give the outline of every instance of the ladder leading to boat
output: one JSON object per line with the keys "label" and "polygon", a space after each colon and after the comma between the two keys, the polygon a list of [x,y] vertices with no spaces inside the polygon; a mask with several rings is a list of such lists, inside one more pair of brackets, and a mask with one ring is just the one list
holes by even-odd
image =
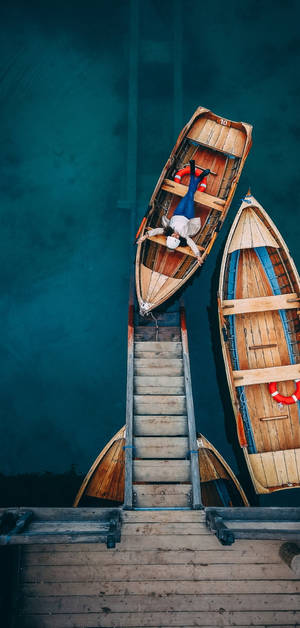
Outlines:
{"label": "ladder leading to boat", "polygon": [[202,508],[197,443],[192,392],[186,324],[184,307],[177,305],[163,314],[158,314],[157,319],[145,319],[135,312],[133,300],[129,307],[128,340],[127,401],[125,460],[125,490],[124,509],[150,508],[169,509],[179,508],[194,509]]}

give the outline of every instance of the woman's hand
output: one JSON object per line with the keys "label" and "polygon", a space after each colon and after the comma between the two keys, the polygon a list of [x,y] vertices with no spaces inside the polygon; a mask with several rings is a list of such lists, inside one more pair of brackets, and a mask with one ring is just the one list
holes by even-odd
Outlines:
{"label": "woman's hand", "polygon": [[199,255],[195,258],[197,259],[197,264],[198,262],[199,266],[203,266],[202,265],[204,261],[204,260],[203,256]]}
{"label": "woman's hand", "polygon": [[137,243],[141,243],[147,239],[148,235],[149,234],[146,234],[142,236],[137,240]]}

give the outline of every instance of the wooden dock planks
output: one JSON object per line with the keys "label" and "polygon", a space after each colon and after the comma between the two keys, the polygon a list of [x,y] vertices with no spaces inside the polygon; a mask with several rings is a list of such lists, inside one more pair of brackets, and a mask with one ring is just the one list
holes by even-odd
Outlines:
{"label": "wooden dock planks", "polygon": [[121,543],[116,550],[109,550],[103,545],[52,546],[24,548],[22,561],[20,603],[15,625],[29,628],[107,627],[131,628],[185,626],[296,626],[300,610],[300,582],[279,556],[280,541],[254,541],[240,540],[232,546],[223,547],[204,525],[204,513],[196,511],[124,512]]}

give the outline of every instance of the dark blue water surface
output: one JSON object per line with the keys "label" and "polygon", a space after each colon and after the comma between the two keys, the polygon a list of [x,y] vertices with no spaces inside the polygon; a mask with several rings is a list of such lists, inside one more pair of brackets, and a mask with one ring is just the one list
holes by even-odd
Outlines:
{"label": "dark blue water surface", "polygon": [[[128,166],[128,100],[130,51],[130,1],[101,1],[17,0],[1,8],[1,126],[0,289],[1,351],[0,406],[1,418],[0,473],[7,475],[30,472],[64,473],[74,464],[80,473],[86,471],[101,448],[125,421],[126,349],[128,286],[134,252],[131,233],[142,217],[154,185],[180,131],[198,105],[203,105],[225,117],[254,124],[253,145],[226,222],[201,275],[185,291],[197,427],[213,442],[248,486],[248,477],[237,442],[220,350],[216,311],[216,294],[222,250],[231,222],[249,185],[257,198],[274,219],[299,266],[299,150],[300,128],[299,109],[300,3],[296,0],[252,0],[206,3],[195,1],[140,0],[137,99],[137,206],[135,218],[126,200],[131,182]],[[174,80],[174,61],[179,53],[174,47],[173,7],[181,23],[183,91],[174,110],[174,84],[180,86],[180,68]],[[260,503],[289,505],[300,502],[298,489],[261,498]]]}

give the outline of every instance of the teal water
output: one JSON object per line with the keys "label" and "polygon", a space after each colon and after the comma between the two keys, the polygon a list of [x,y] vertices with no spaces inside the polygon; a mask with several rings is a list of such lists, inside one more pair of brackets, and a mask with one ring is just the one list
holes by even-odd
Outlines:
{"label": "teal water", "polygon": [[[74,464],[79,473],[86,471],[101,448],[125,421],[126,349],[128,286],[134,252],[131,211],[118,201],[126,198],[128,77],[130,45],[129,1],[95,2],[17,1],[1,9],[1,105],[0,310],[1,329],[0,346],[0,410],[1,414],[0,473],[7,475],[34,472],[65,473]],[[222,250],[230,225],[248,186],[276,222],[299,268],[299,183],[298,150],[300,127],[298,108],[300,91],[298,70],[300,50],[299,29],[300,5],[297,0],[254,0],[205,3],[187,0],[182,5],[183,98],[174,129],[172,60],[173,54],[172,3],[162,0],[146,0],[138,3],[140,15],[140,61],[138,77],[137,213],[134,226],[139,223],[161,170],[181,128],[200,104],[226,117],[254,124],[253,145],[227,219],[201,275],[185,291],[197,427],[213,442],[248,486],[248,478],[237,443],[219,344],[215,299]],[[262,498],[260,503],[272,505],[300,503],[298,489]]]}

